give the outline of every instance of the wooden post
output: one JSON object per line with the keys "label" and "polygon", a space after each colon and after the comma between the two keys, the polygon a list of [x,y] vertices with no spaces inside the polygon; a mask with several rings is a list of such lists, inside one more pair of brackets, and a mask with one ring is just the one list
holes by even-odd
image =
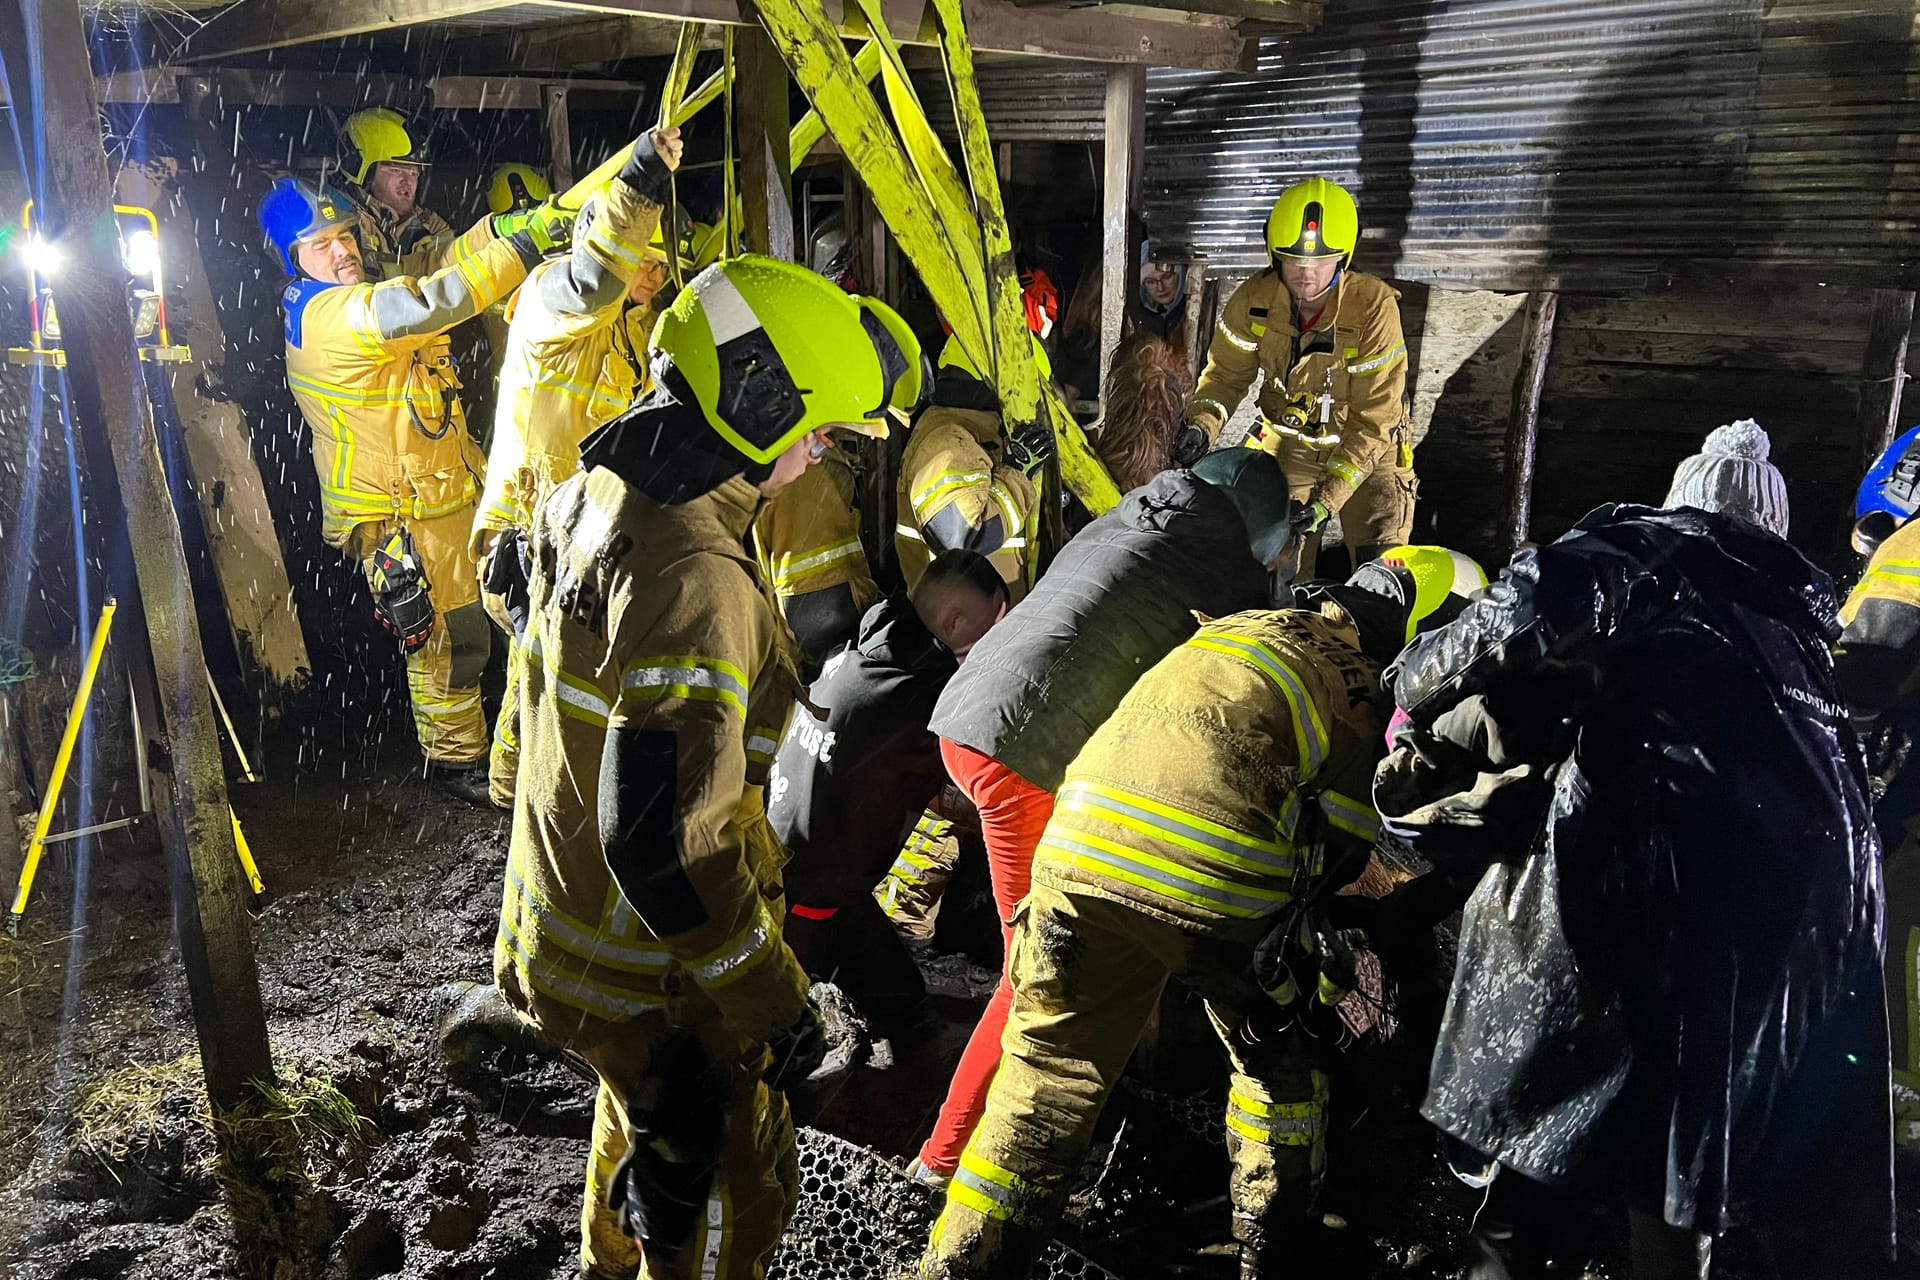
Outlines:
{"label": "wooden post", "polygon": [[1863,473],[1900,432],[1906,358],[1915,309],[1915,292],[1877,288],[1872,295],[1868,337],[1862,364],[1857,436],[1859,452],[1859,473]]}
{"label": "wooden post", "polygon": [[564,191],[574,185],[573,158],[568,103],[568,89],[565,85],[543,84],[542,89],[550,155],[549,166],[551,187],[556,191]]}
{"label": "wooden post", "polygon": [[[49,182],[43,207],[67,253],[53,288],[57,290],[75,424],[84,448],[87,476],[108,536],[129,554],[134,581],[114,583],[125,619],[122,635],[148,752],[155,816],[170,865],[174,914],[210,1100],[225,1111],[251,1098],[251,1082],[274,1079],[246,906],[251,899],[234,846],[221,759],[195,615],[186,591],[189,570],[160,465],[158,442],[136,352],[88,48],[79,5],[0,0],[0,48],[12,84],[39,86],[38,141]],[[106,562],[126,562],[110,545]]]}
{"label": "wooden post", "polygon": [[1515,384],[1506,438],[1508,500],[1504,536],[1509,556],[1530,537],[1532,501],[1540,407],[1557,312],[1558,292],[1548,290],[1535,293],[1529,299],[1523,333],[1523,357]]}
{"label": "wooden post", "polygon": [[792,125],[786,65],[769,37],[758,28],[739,32],[735,37],[736,93],[741,196],[744,210],[743,246],[746,251],[795,260],[796,250],[792,205],[790,135]]}
{"label": "wooden post", "polygon": [[1121,340],[1124,315],[1138,285],[1138,248],[1133,235],[1132,213],[1137,199],[1140,166],[1144,144],[1145,68],[1137,65],[1116,65],[1108,68],[1105,97],[1103,197],[1102,231],[1103,239],[1100,383],[1092,398],[1101,396],[1113,352]]}

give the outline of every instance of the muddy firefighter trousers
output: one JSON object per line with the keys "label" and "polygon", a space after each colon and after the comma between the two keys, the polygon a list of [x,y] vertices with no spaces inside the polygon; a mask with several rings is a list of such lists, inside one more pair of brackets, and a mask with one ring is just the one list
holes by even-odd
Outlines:
{"label": "muddy firefighter trousers", "polygon": [[953,781],[978,809],[996,908],[1000,917],[1007,956],[999,981],[961,1057],[931,1134],[918,1157],[929,1170],[945,1174],[956,1169],[962,1150],[985,1109],[988,1091],[1000,1060],[1002,1035],[1012,1001],[1011,958],[1015,909],[1029,892],[1034,852],[1053,812],[1053,796],[984,754],[942,738],[942,758]]}
{"label": "muddy firefighter trousers", "polygon": [[887,875],[875,891],[876,898],[893,926],[906,939],[919,940],[932,938],[941,901],[959,857],[960,844],[950,821],[930,811],[922,813]]}
{"label": "muddy firefighter trousers", "polygon": [[[471,526],[473,510],[470,504],[451,514],[405,521],[428,582],[435,619],[427,643],[406,658],[407,688],[421,753],[431,762],[467,765],[487,754],[489,737],[479,682],[491,644],[491,628],[481,607],[479,589],[466,548],[466,528]],[[372,555],[398,526],[392,521],[364,522],[355,528],[347,551],[359,560],[372,587]]]}
{"label": "muddy firefighter trousers", "polygon": [[[585,1184],[580,1262],[583,1273],[598,1280],[624,1280],[637,1274],[644,1280],[761,1280],[798,1201],[799,1173],[794,1133],[784,1095],[770,1091],[745,1064],[758,1065],[762,1047],[739,1040],[707,999],[695,992],[657,1014],[618,1024],[587,1018],[569,1044],[600,1076]],[[676,1256],[642,1255],[638,1244],[624,1233],[606,1199],[615,1169],[628,1150],[630,1126],[625,1104],[646,1078],[653,1053],[669,1036],[695,1029],[709,1058],[735,1080],[726,1107],[725,1130],[705,1212],[697,1216],[691,1238]]]}
{"label": "muddy firefighter trousers", "polygon": [[1294,1029],[1251,1044],[1235,1033],[1246,998],[1239,990],[1251,942],[1240,921],[1215,938],[1178,927],[1119,902],[1037,883],[1022,907],[1010,958],[1014,992],[1002,1056],[981,1121],[965,1147],[920,1269],[923,1277],[1007,1280],[1024,1277],[1052,1228],[1091,1141],[1096,1123],[1170,977],[1179,977],[1206,996],[1210,1015],[1228,1050],[1231,1072],[1226,1121],[1234,1231],[1248,1260],[1276,1275],[1313,1208],[1324,1163],[1326,1082],[1303,1035]]}

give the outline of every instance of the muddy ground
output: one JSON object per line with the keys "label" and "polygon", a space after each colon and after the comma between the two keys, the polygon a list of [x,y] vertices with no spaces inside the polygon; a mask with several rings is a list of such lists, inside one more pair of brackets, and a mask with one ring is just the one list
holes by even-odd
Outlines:
{"label": "muddy ground", "polygon": [[[18,1280],[118,1277],[199,1280],[245,1275],[243,1259],[278,1258],[275,1280],[571,1278],[592,1093],[563,1067],[495,1048],[450,1069],[433,1047],[434,988],[489,974],[507,819],[442,799],[404,778],[411,750],[379,747],[275,764],[269,781],[234,789],[234,801],[271,893],[256,922],[261,982],[283,1081],[308,1104],[308,1159],[264,1171],[293,1210],[289,1237],[239,1241],[201,1109],[187,996],[170,940],[164,878],[152,840],[114,836],[95,844],[82,929],[69,917],[76,881],[70,853],[49,861],[20,939],[0,957],[0,1260]],[[796,1113],[833,1137],[803,1133],[804,1200],[776,1273],[797,1278],[903,1275],[932,1216],[925,1194],[867,1153],[903,1164],[923,1135],[991,973],[952,956],[932,962],[935,1014],[914,1044],[844,1044],[863,1063],[796,1104]],[[1179,1030],[1177,1010],[1155,1058],[1155,1089],[1130,1092],[1111,1110],[1062,1239],[1087,1256],[1055,1250],[1049,1276],[1233,1276],[1211,1040]],[[1322,1276],[1446,1278],[1463,1273],[1462,1235],[1476,1199],[1441,1169],[1430,1133],[1398,1107],[1346,1105],[1336,1117],[1328,1209],[1343,1223]],[[1621,1274],[1604,1248],[1592,1274]]]}

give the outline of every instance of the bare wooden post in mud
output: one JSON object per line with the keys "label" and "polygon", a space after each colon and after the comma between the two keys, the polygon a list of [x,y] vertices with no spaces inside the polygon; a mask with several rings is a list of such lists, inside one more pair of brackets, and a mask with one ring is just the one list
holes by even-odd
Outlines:
{"label": "bare wooden post in mud", "polygon": [[1541,401],[1557,312],[1558,293],[1552,288],[1532,294],[1526,307],[1522,365],[1516,380],[1506,438],[1508,500],[1503,534],[1506,553],[1510,555],[1530,537],[1532,499]]}
{"label": "bare wooden post in mud", "polygon": [[0,0],[0,44],[12,86],[34,86],[38,144],[50,185],[44,196],[50,225],[70,247],[56,283],[75,421],[92,487],[107,530],[110,564],[131,557],[134,582],[117,583],[136,705],[145,734],[155,815],[170,867],[175,916],[210,1100],[221,1111],[251,1098],[250,1084],[274,1079],[247,912],[248,890],[233,843],[223,771],[183,546],[161,470],[158,441],[135,347],[92,73],[80,4]]}

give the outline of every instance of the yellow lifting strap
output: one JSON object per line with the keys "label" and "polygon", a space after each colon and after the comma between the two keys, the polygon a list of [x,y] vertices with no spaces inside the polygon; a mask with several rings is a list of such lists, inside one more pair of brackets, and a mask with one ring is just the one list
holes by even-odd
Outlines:
{"label": "yellow lifting strap", "polygon": [[[556,201],[565,207],[578,209],[591,194],[616,177],[630,155],[631,145],[620,148],[558,197]],[[732,71],[730,60],[687,94],[670,118],[673,125],[682,126],[717,99],[731,85]],[[809,110],[790,130],[791,163],[795,170],[826,134],[826,127],[817,110]],[[873,80],[881,65],[881,51],[873,41],[867,41],[854,58],[855,68],[863,83]]]}
{"label": "yellow lifting strap", "polygon": [[[1098,515],[1118,503],[1118,490],[1057,393],[1040,379],[1025,329],[1008,233],[959,0],[937,0],[948,80],[956,89],[956,117],[974,190],[971,201],[947,179],[954,167],[924,117],[875,3],[860,0],[874,44],[894,53],[882,63],[889,104],[901,128],[894,132],[819,4],[805,0],[753,0],[759,19],[782,53],[793,76],[868,189],[879,212],[978,368],[990,369],[1010,429],[1045,415],[1055,433],[1062,478],[1088,509]],[[993,263],[994,289],[988,290],[989,261]]]}

